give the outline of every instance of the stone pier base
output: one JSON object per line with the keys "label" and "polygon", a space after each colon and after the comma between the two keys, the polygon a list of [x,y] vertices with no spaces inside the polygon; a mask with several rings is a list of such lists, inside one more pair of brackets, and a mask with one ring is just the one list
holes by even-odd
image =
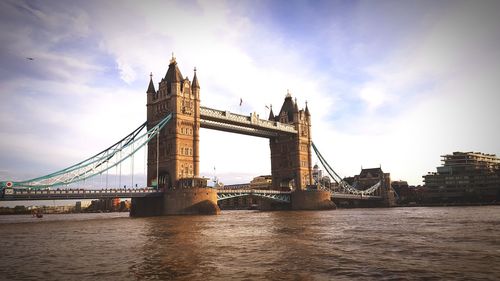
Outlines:
{"label": "stone pier base", "polygon": [[331,193],[327,191],[317,190],[296,190],[291,193],[291,204],[292,210],[322,210],[335,209],[336,205],[331,201]]}
{"label": "stone pier base", "polygon": [[132,198],[131,202],[130,217],[142,217],[157,216],[162,215],[163,203],[163,197],[144,197],[142,198]]}
{"label": "stone pier base", "polygon": [[220,210],[217,204],[217,190],[210,188],[180,188],[181,189],[166,190],[163,197],[147,198],[133,198],[130,216],[137,217],[171,215],[199,214],[204,215],[213,215],[220,214]]}
{"label": "stone pier base", "polygon": [[271,211],[286,210],[290,210],[291,208],[291,204],[282,202],[278,202],[267,199],[263,199],[263,198],[259,200],[258,206],[258,210],[263,211]]}
{"label": "stone pier base", "polygon": [[196,214],[213,215],[220,214],[220,210],[217,204],[217,190],[210,188],[187,188],[185,189],[179,189],[169,190],[165,192],[164,200],[163,213],[165,215],[190,214]]}

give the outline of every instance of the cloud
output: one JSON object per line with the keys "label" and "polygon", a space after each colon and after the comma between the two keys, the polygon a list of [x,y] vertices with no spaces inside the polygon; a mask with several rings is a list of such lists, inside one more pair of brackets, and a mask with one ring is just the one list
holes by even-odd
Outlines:
{"label": "cloud", "polygon": [[[77,9],[81,14],[93,17],[79,16],[88,31],[85,35],[89,45],[95,47],[72,50],[74,56],[85,59],[77,60],[65,55],[68,51],[59,34],[53,34],[61,28],[47,23],[41,26],[30,26],[26,38],[12,37],[14,44],[34,45],[34,35],[40,27],[49,39],[39,59],[52,74],[38,70],[41,75],[26,74],[26,78],[16,78],[2,83],[3,111],[2,134],[1,148],[3,155],[2,166],[9,166],[10,159],[17,159],[22,163],[44,172],[77,162],[112,143],[130,131],[145,118],[145,91],[148,71],[154,71],[156,83],[166,70],[171,51],[175,51],[182,72],[187,75],[196,64],[202,89],[203,104],[244,114],[255,110],[266,116],[264,105],[274,103],[279,108],[288,88],[295,92],[318,92],[314,82],[302,77],[305,72],[295,72],[294,76],[282,74],[285,68],[298,68],[301,59],[283,46],[272,47],[277,51],[283,48],[283,56],[275,55],[275,60],[284,64],[278,67],[271,61],[259,65],[242,48],[251,38],[241,36],[241,32],[255,33],[245,17],[237,18],[228,16],[229,10],[220,4],[195,7],[192,11],[169,5],[166,13],[160,13],[158,7],[144,6],[133,6],[129,3],[122,9],[108,9],[91,5]],[[206,132],[202,144],[202,170],[210,172],[213,162],[217,164],[221,173],[235,173],[233,161],[242,163],[238,171],[242,173],[250,168],[259,173],[269,173],[270,167],[268,141],[264,139],[254,140],[250,138],[215,132]],[[101,75],[106,73],[116,67],[114,77],[120,77],[128,86],[102,79]],[[46,18],[59,17],[51,14],[48,7],[30,9]],[[240,151],[240,157],[234,159],[231,152]],[[240,98],[244,100],[243,107],[237,106]],[[253,151],[263,151],[256,159]],[[142,21],[147,23],[141,26],[134,24]],[[87,52],[98,51],[94,57]],[[86,59],[108,57],[104,60]],[[221,142],[220,150],[213,149]],[[246,143],[243,151],[240,143]],[[129,18],[137,19],[133,24]],[[26,14],[19,14],[26,19]],[[19,94],[7,95],[14,92]]]}
{"label": "cloud", "polygon": [[364,70],[369,79],[359,85],[358,97],[364,106],[354,115],[349,117],[349,126],[341,126],[344,131],[335,134],[340,146],[350,147],[348,154],[336,149],[340,158],[347,159],[346,163],[353,168],[347,170],[347,175],[355,172],[356,163],[368,163],[373,166],[377,165],[377,159],[392,173],[393,177],[407,179],[414,183],[421,183],[420,176],[434,170],[439,163],[439,155],[459,150],[475,150],[490,153],[496,153],[500,148],[494,141],[500,137],[496,131],[490,129],[497,125],[500,119],[494,105],[500,101],[496,93],[500,83],[494,76],[499,72],[500,52],[492,46],[500,46],[500,39],[495,29],[500,23],[493,11],[498,11],[498,5],[489,2],[482,5],[474,5],[464,2],[453,2],[440,14],[428,15],[426,24],[390,55],[380,62],[366,66]]}
{"label": "cloud", "polygon": [[[124,136],[145,119],[145,92],[151,71],[156,85],[165,74],[173,51],[183,75],[192,77],[195,65],[200,82],[202,105],[247,115],[254,111],[266,118],[265,105],[273,104],[274,112],[278,111],[288,88],[303,107],[308,100],[313,122],[313,139],[342,176],[357,174],[360,166],[381,166],[395,176],[419,184],[421,175],[437,166],[439,155],[461,149],[473,149],[493,153],[499,150],[493,128],[500,119],[496,112],[498,82],[494,75],[499,69],[498,3],[483,2],[479,5],[462,2],[441,2],[437,4],[396,2],[323,3],[300,12],[296,3],[288,7],[300,16],[287,18],[288,13],[275,14],[276,4],[264,2],[151,2],[145,3],[123,2],[118,7],[112,3],[92,2],[78,3],[0,2],[1,20],[0,34],[6,43],[0,46],[0,96],[2,100],[0,104],[0,169],[17,173],[10,167],[13,160],[17,167],[30,167],[33,172],[51,171],[89,156]],[[223,182],[249,181],[253,175],[270,173],[268,140],[206,130],[202,130],[201,151],[201,172],[210,177],[215,164]],[[35,61],[26,61],[27,54],[35,57]]]}

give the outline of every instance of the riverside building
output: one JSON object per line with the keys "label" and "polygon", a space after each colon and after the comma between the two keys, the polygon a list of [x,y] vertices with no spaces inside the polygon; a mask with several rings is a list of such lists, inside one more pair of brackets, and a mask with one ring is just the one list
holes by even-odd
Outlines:
{"label": "riverside building", "polygon": [[431,202],[456,203],[474,203],[478,202],[485,203],[492,203],[500,201],[500,160],[496,155],[477,152],[453,152],[453,154],[443,155],[442,158],[443,166],[437,167],[437,171],[423,176],[425,185],[427,189],[427,201]]}
{"label": "riverside building", "polygon": [[374,168],[362,169],[359,175],[355,175],[354,177],[348,177],[344,178],[345,181],[355,188],[359,190],[365,190],[378,183],[379,182],[381,183],[381,187],[377,189],[373,195],[382,197],[384,201],[383,205],[388,207],[395,206],[395,197],[394,192],[391,186],[391,182],[390,173],[386,173],[380,168]]}

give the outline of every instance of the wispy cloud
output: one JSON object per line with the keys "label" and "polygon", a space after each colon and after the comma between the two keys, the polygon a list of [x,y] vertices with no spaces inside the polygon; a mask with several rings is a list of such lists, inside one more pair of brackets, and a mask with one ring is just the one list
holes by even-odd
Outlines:
{"label": "wispy cloud", "polygon": [[[267,116],[265,105],[273,104],[273,110],[278,111],[288,88],[303,106],[308,100],[313,120],[313,139],[342,175],[358,173],[360,166],[381,166],[395,177],[419,184],[421,176],[438,164],[439,155],[457,150],[479,150],[491,153],[499,152],[497,131],[491,129],[498,125],[498,81],[494,74],[499,72],[498,3],[485,1],[474,3],[450,1],[438,2],[322,2],[305,6],[299,1],[287,1],[286,10],[276,2],[235,2],[213,1],[139,3],[132,1],[121,2],[119,6],[109,2],[67,3],[2,1],[0,5],[0,33],[5,43],[0,46],[0,128],[0,169],[19,175],[26,171],[43,173],[83,159],[122,137],[145,119],[145,92],[151,71],[156,84],[164,76],[173,51],[183,74],[192,78],[193,68],[197,66],[203,105],[245,114],[255,111],[263,117]],[[201,172],[210,177],[216,165],[218,174],[227,176],[228,183],[238,180],[237,173],[247,182],[251,175],[270,173],[268,140],[203,130],[201,145]]]}
{"label": "wispy cloud", "polygon": [[343,132],[339,137],[352,153],[344,153],[339,150],[340,158],[347,159],[353,155],[354,161],[345,161],[354,167],[360,162],[375,165],[378,158],[395,177],[408,179],[418,184],[420,176],[433,169],[439,162],[439,155],[459,150],[475,150],[493,153],[500,149],[492,143],[499,138],[498,132],[490,130],[498,124],[499,117],[493,107],[500,101],[496,92],[500,85],[498,80],[493,78],[499,71],[500,56],[498,51],[492,46],[500,46],[500,41],[496,28],[500,23],[493,11],[499,11],[498,4],[490,2],[482,2],[480,6],[462,2],[448,3],[446,10],[423,17],[426,21],[422,28],[404,39],[402,44],[383,60],[362,68],[367,74],[367,80],[359,84],[357,93],[362,104],[361,110],[343,120],[349,124],[342,126]]}

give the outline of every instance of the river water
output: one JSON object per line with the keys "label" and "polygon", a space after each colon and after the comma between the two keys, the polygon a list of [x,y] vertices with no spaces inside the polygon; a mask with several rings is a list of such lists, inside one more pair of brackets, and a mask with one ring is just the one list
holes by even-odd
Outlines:
{"label": "river water", "polygon": [[9,280],[444,280],[500,280],[500,206],[476,207],[397,208],[383,209],[345,209],[328,211],[278,212],[242,211],[224,211],[218,216],[178,216],[143,218],[129,218],[127,213],[58,215],[46,215],[41,219],[24,216],[0,216],[0,279]]}

